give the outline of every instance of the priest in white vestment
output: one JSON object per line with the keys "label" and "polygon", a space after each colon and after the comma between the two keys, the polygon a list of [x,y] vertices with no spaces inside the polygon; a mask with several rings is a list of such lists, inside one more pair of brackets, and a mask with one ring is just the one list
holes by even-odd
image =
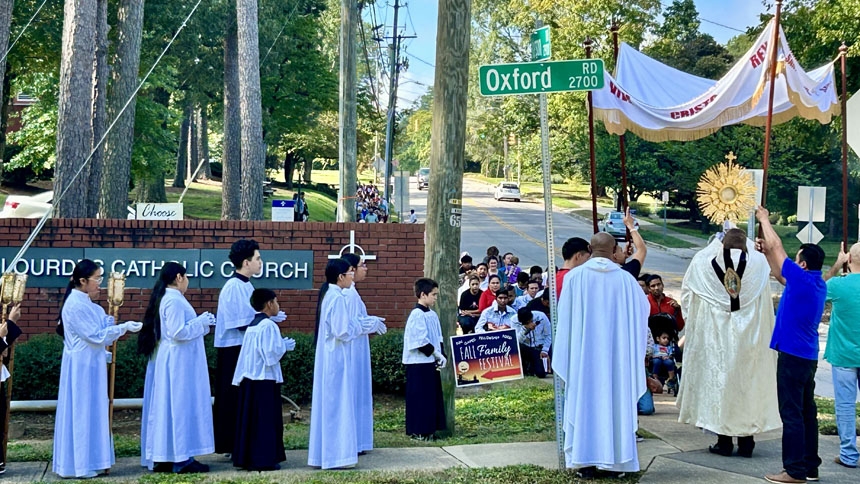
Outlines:
{"label": "priest in white vestment", "polygon": [[770,268],[764,255],[754,250],[753,244],[740,229],[730,229],[721,241],[716,239],[693,258],[683,279],[680,305],[687,318],[683,373],[677,403],[680,410],[679,422],[691,424],[719,435],[718,443],[710,448],[711,452],[731,456],[733,445],[731,436],[738,437],[738,455],[750,458],[754,446],[753,435],[780,428],[781,422],[778,410],[776,379],[777,353],[769,349],[775,321],[769,281]]}
{"label": "priest in white vestment", "polygon": [[583,476],[592,476],[595,468],[618,473],[639,471],[639,464],[635,433],[637,429],[637,402],[647,389],[642,375],[649,308],[646,297],[635,279],[611,260],[617,242],[607,233],[597,233],[591,240],[592,258],[565,274],[558,306],[558,327],[555,341],[552,368],[565,383],[564,422],[564,450],[566,467],[579,469]]}

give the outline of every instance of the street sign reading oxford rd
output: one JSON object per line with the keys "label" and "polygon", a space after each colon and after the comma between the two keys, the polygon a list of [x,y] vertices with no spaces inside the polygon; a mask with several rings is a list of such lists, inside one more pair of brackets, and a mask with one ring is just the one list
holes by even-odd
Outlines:
{"label": "street sign reading oxford rd", "polygon": [[535,94],[554,92],[598,90],[604,88],[604,64],[602,59],[585,59],[581,60],[550,61],[540,62],[485,65],[479,68],[480,93],[484,96],[493,96]]}

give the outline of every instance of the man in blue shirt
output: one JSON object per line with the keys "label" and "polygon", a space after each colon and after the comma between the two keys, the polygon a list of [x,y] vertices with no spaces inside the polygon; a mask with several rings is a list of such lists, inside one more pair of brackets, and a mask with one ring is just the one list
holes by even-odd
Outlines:
{"label": "man in blue shirt", "polygon": [[788,257],[778,235],[769,222],[769,212],[760,206],[756,212],[763,238],[756,240],[757,249],[766,255],[773,276],[785,286],[778,308],[775,325],[770,347],[778,352],[777,371],[777,392],[780,416],[783,422],[782,455],[784,469],[781,473],[764,476],[767,481],[777,483],[803,483],[809,480],[818,480],[821,459],[818,455],[818,436],[817,409],[814,399],[814,381],[818,357],[818,328],[823,312],[827,289],[821,271],[825,254],[821,248],[813,244],[803,244],[792,262]]}

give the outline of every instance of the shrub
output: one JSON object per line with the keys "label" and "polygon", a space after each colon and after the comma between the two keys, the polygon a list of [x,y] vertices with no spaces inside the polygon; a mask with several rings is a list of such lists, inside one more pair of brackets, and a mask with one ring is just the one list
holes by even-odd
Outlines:
{"label": "shrub", "polygon": [[403,340],[403,330],[390,330],[385,334],[372,337],[370,342],[373,388],[374,392],[382,392],[396,394],[405,394],[405,368],[402,362]]}
{"label": "shrub", "polygon": [[281,361],[281,365],[284,382],[282,389],[283,394],[298,403],[310,401],[312,393],[315,350],[313,346],[313,334],[291,333],[288,336],[296,340],[296,348],[284,356]]}
{"label": "shrub", "polygon": [[15,346],[15,358],[13,371],[12,396],[13,400],[51,400],[56,399],[58,394],[60,369],[62,360],[63,342],[57,334],[39,334],[31,337],[25,342]]}
{"label": "shrub", "polygon": [[142,398],[145,379],[146,367],[148,362],[147,358],[137,353],[137,336],[133,335],[119,341],[117,345],[117,352],[115,382],[115,398]]}
{"label": "shrub", "polygon": [[632,213],[635,209],[635,215],[638,217],[648,217],[651,213],[651,209],[649,205],[645,203],[636,202],[632,202],[628,205]]}
{"label": "shrub", "polygon": [[221,162],[210,161],[209,164],[211,173],[213,177],[221,178],[223,174],[223,166]]}

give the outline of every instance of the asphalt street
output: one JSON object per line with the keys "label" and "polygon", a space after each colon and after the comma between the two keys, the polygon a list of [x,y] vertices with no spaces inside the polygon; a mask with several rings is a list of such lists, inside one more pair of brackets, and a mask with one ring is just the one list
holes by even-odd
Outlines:
{"label": "asphalt street", "polygon": [[[488,184],[466,178],[463,187],[463,214],[461,224],[461,251],[467,251],[477,260],[482,259],[488,246],[495,245],[503,252],[512,252],[520,258],[520,266],[525,268],[534,265],[547,266],[546,238],[547,234],[543,202],[537,201],[496,201],[493,196],[494,188]],[[644,272],[662,274],[667,280],[667,286],[680,286],[680,281],[690,261],[656,248],[649,247]],[[561,248],[567,238],[577,236],[589,240],[592,234],[591,225],[560,211],[554,211],[553,216],[553,227],[556,265],[562,265]],[[427,190],[418,191],[414,178],[410,182],[410,206],[415,210],[420,222],[426,221]]]}

